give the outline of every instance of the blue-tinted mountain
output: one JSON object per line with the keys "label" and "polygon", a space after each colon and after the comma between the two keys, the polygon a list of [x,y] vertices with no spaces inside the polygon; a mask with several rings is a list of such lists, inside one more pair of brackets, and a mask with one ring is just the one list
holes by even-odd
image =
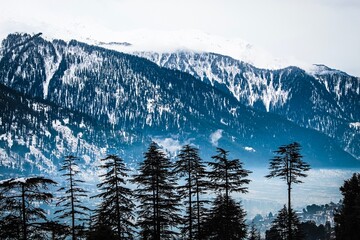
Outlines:
{"label": "blue-tinted mountain", "polygon": [[179,51],[170,53],[144,52],[136,52],[135,54],[146,58],[161,66],[186,72],[203,81],[233,96],[241,103],[262,111],[275,113],[286,118],[303,127],[317,130],[336,140],[341,147],[358,159],[360,158],[360,79],[322,65],[314,65],[310,73],[295,66],[277,70],[259,69],[247,63],[225,56],[213,53]]}
{"label": "blue-tinted mountain", "polygon": [[314,130],[303,128],[281,116],[253,109],[242,104],[232,95],[201,81],[187,73],[160,67],[146,59],[85,44],[77,41],[47,40],[38,35],[32,36],[25,34],[11,34],[2,43],[0,55],[0,80],[1,100],[0,158],[3,173],[22,171],[55,171],[59,161],[67,154],[75,154],[84,160],[82,167],[90,170],[94,168],[100,157],[108,153],[118,153],[129,162],[142,161],[143,152],[152,139],[161,142],[171,151],[176,145],[190,142],[198,146],[206,159],[215,154],[215,144],[231,151],[232,156],[239,157],[249,166],[266,166],[273,151],[280,145],[295,141],[301,142],[307,161],[315,167],[360,167],[360,162],[341,148],[336,141]]}

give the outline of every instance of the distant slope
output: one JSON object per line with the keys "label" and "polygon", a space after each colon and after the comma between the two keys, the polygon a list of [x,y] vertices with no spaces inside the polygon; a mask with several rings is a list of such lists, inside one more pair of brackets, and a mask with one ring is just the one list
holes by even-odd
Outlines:
{"label": "distant slope", "polygon": [[[143,151],[151,140],[157,140],[166,146],[165,142],[180,144],[190,142],[198,146],[207,160],[214,152],[217,144],[231,151],[233,156],[240,157],[249,166],[265,166],[275,149],[280,145],[298,140],[303,146],[303,152],[307,161],[315,167],[360,167],[360,162],[340,148],[335,141],[315,131],[303,128],[283,118],[273,114],[259,111],[244,106],[233,96],[199,80],[186,73],[162,68],[145,59],[92,46],[75,41],[66,42],[59,40],[47,41],[39,36],[34,38],[26,34],[12,34],[2,43],[0,64],[1,99],[0,160],[3,168],[46,171],[53,171],[60,159],[70,153],[80,156],[85,162],[84,167],[92,169],[99,158],[107,153],[120,153],[129,162],[141,160]],[[167,146],[170,150],[178,146]]]}
{"label": "distant slope", "polygon": [[360,122],[360,79],[320,65],[314,66],[310,74],[296,67],[289,67],[277,70],[259,69],[247,63],[225,56],[213,53],[200,53],[189,51],[178,51],[169,53],[147,52],[135,52],[134,54],[148,59],[161,66],[186,72],[203,81],[235,97],[239,102],[263,111],[276,113],[306,128],[311,128],[323,133],[336,140],[342,148],[360,159],[360,133],[359,128],[353,128],[354,124]]}

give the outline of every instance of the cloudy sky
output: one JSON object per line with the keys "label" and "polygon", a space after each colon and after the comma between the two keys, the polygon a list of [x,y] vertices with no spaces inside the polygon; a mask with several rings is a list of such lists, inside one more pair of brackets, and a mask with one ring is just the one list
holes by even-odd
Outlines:
{"label": "cloudy sky", "polygon": [[0,16],[0,30],[1,36],[11,31],[23,31],[36,25],[38,31],[46,32],[50,25],[63,29],[101,39],[101,35],[105,30],[109,32],[121,32],[142,29],[171,31],[176,30],[193,29],[231,39],[243,39],[255,46],[265,49],[276,57],[293,58],[309,63],[321,63],[334,68],[340,69],[353,75],[360,76],[360,0],[176,0],[85,0],[13,0],[9,1],[1,1]]}

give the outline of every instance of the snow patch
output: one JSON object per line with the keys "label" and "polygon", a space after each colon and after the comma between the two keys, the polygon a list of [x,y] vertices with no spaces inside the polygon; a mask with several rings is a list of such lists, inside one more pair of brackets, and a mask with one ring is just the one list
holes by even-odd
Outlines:
{"label": "snow patch", "polygon": [[109,121],[110,124],[115,125],[117,124],[116,116],[115,112],[111,112],[107,113]]}
{"label": "snow patch", "polygon": [[358,130],[360,130],[360,122],[352,122],[354,123],[350,123],[349,126],[349,127],[354,128]]}
{"label": "snow patch", "polygon": [[46,157],[40,150],[33,145],[32,145],[29,147],[30,151],[29,153],[26,153],[26,158],[30,159],[29,155],[33,155],[35,160],[35,164],[39,169],[41,171],[52,172],[56,170],[56,167],[51,160]]}
{"label": "snow patch", "polygon": [[[67,149],[71,152],[76,152],[78,142],[78,138],[74,136],[70,128],[61,124],[61,122],[57,120],[54,120],[52,123],[52,128],[63,135],[63,139],[69,144],[70,149]],[[56,138],[56,144],[59,151],[62,152],[65,150],[64,147],[64,142],[60,141],[60,139],[58,135]]]}
{"label": "snow patch", "polygon": [[51,133],[47,130],[45,130],[45,136],[47,137],[51,137]]}
{"label": "snow patch", "polygon": [[229,125],[222,117],[220,121],[221,123],[222,124],[228,126]]}
{"label": "snow patch", "polygon": [[212,145],[216,147],[218,146],[218,142],[222,137],[223,130],[221,129],[219,129],[214,132],[210,134],[210,141]]}
{"label": "snow patch", "polygon": [[5,133],[1,135],[0,136],[0,140],[4,140],[7,141],[9,149],[10,148],[11,148],[13,144],[12,136],[11,132],[6,132],[8,133]]}
{"label": "snow patch", "polygon": [[5,179],[0,181],[0,184],[2,184],[6,182],[13,183],[26,183],[26,182],[28,178],[20,177],[22,178],[15,178]]}
{"label": "snow patch", "polygon": [[57,51],[56,49],[55,51],[56,51],[57,59],[56,63],[54,60],[54,56],[45,56],[44,60],[45,62],[45,74],[46,78],[44,82],[43,83],[43,91],[44,99],[46,99],[48,95],[49,90],[48,89],[50,82],[54,74],[58,68],[60,64],[61,60],[61,57]]}
{"label": "snow patch", "polygon": [[83,118],[81,122],[79,125],[80,128],[85,128],[86,126],[84,123]]}
{"label": "snow patch", "polygon": [[256,150],[254,148],[246,146],[245,148],[244,146],[244,150],[248,151],[249,152],[256,152]]}
{"label": "snow patch", "polygon": [[91,160],[90,156],[86,155],[83,155],[82,157],[84,160],[86,164],[90,164]]}
{"label": "snow patch", "polygon": [[155,109],[155,100],[153,99],[147,99],[147,109],[148,113],[154,113]]}
{"label": "snow patch", "polygon": [[174,156],[181,150],[182,146],[182,145],[178,139],[168,138],[162,139],[158,138],[154,138],[153,141],[155,142],[165,150],[166,150],[166,152],[170,153],[171,156]]}

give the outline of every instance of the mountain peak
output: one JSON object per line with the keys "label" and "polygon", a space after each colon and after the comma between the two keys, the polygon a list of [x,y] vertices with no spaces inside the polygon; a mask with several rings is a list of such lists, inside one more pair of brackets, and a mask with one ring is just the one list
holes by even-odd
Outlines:
{"label": "mountain peak", "polygon": [[348,74],[339,70],[333,69],[328,67],[328,66],[321,64],[314,64],[308,69],[307,70],[308,72],[313,75],[318,75],[335,74],[333,73],[344,75],[348,75]]}
{"label": "mountain peak", "polygon": [[107,41],[115,43],[130,43],[128,44],[104,44],[101,42],[95,40],[87,39],[90,43],[110,49],[123,52],[131,53],[141,51],[150,51],[164,53],[168,53],[180,51],[209,52],[216,53],[232,57],[238,60],[249,63],[259,68],[274,69],[278,69],[286,67],[290,65],[287,60],[274,57],[269,53],[241,39],[231,39],[209,34],[201,31],[195,30],[158,31],[156,30],[137,30],[133,31],[112,34],[113,39],[108,39]]}

